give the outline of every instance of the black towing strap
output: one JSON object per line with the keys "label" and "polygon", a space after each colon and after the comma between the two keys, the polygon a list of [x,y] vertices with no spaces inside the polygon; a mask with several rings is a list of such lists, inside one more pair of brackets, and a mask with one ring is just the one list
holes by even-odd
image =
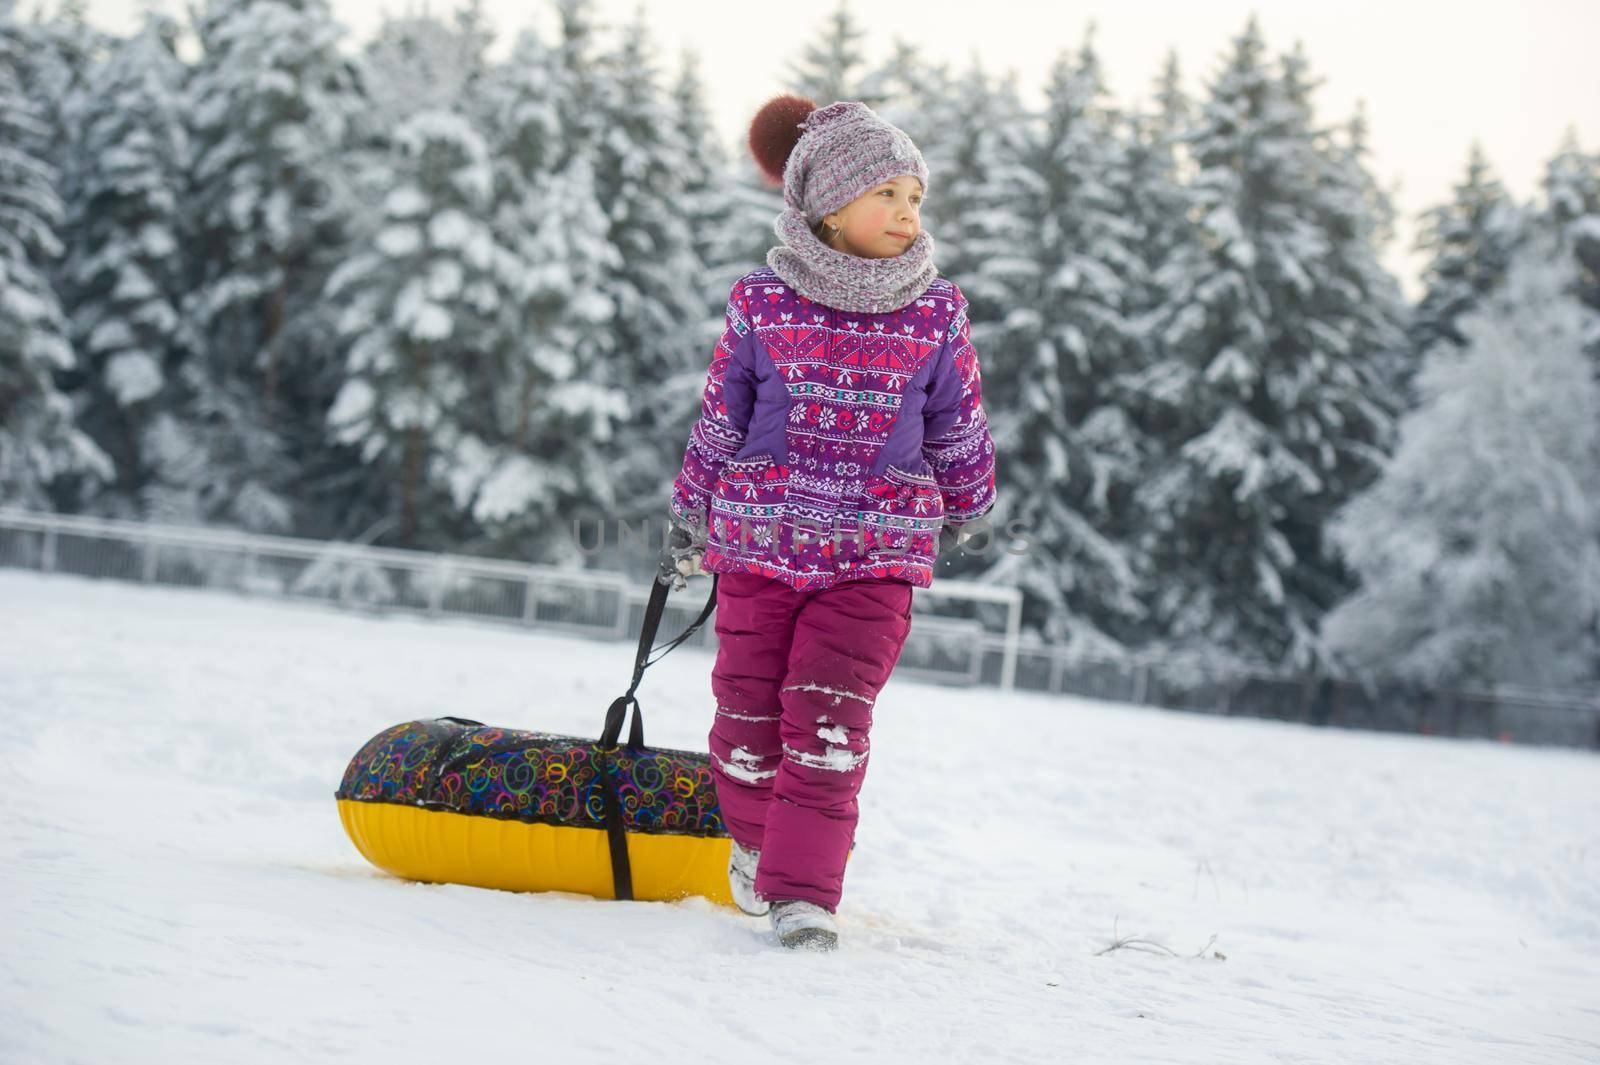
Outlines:
{"label": "black towing strap", "polygon": [[642,712],[635,694],[645,669],[676,647],[700,628],[715,608],[717,575],[713,573],[710,594],[698,617],[676,638],[662,647],[654,657],[649,657],[670,588],[658,578],[653,578],[651,593],[644,612],[631,682],[626,692],[609,706],[597,748],[615,899],[633,900],[632,882],[621,803],[612,781],[612,754],[616,749],[629,706],[633,709],[627,749],[638,750],[644,746]]}

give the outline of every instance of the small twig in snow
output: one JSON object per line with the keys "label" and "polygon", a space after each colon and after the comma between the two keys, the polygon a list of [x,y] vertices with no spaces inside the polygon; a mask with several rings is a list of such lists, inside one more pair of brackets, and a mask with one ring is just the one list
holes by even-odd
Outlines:
{"label": "small twig in snow", "polygon": [[[1102,955],[1116,949],[1125,948],[1143,950],[1153,953],[1165,953],[1170,956],[1180,957],[1175,951],[1161,943],[1137,937],[1122,938],[1117,931],[1118,915],[1114,920],[1113,942],[1107,947],[1095,952],[1096,956]],[[1210,940],[1195,956],[1203,958],[1207,956],[1205,952],[1217,940],[1214,933]],[[1210,957],[1225,961],[1225,955],[1214,950]]]}
{"label": "small twig in snow", "polygon": [[1096,952],[1096,956],[1102,955],[1116,949],[1127,947],[1133,949],[1149,950],[1151,952],[1163,951],[1172,956],[1178,956],[1169,948],[1156,942],[1135,937],[1124,939],[1119,936],[1116,930],[1118,917],[1114,917],[1114,924],[1113,943],[1107,947]]}

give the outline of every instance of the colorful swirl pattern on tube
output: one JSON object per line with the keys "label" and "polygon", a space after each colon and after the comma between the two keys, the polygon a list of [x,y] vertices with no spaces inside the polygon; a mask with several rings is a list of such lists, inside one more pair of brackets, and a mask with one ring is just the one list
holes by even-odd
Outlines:
{"label": "colorful swirl pattern on tube", "polygon": [[[449,719],[409,721],[383,731],[365,744],[348,766],[336,796],[339,800],[388,803],[548,825],[604,829],[604,811],[599,750],[595,742],[569,736],[459,723]],[[620,747],[610,751],[611,779],[622,805],[624,825],[627,832],[726,837],[706,753],[646,747],[636,750]]]}

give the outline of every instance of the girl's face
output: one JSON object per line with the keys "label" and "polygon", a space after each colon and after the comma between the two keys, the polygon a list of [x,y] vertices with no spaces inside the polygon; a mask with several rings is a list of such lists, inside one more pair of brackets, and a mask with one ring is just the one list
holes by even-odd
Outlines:
{"label": "girl's face", "polygon": [[[824,217],[823,240],[837,250],[867,258],[884,258],[898,256],[907,249],[920,232],[920,212],[923,196],[921,182],[913,175],[903,175],[878,184],[846,205]],[[830,237],[826,225],[838,227]]]}

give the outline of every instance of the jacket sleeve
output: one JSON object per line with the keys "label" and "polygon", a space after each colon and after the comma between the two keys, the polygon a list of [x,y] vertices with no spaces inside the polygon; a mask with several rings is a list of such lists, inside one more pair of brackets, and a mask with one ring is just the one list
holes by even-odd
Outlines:
{"label": "jacket sleeve", "polygon": [[711,495],[723,465],[740,450],[745,440],[754,401],[755,387],[751,346],[755,340],[740,279],[730,291],[722,333],[713,350],[699,416],[691,430],[681,467],[672,487],[670,511],[691,524],[706,526]]}
{"label": "jacket sleeve", "polygon": [[947,332],[946,352],[930,385],[924,411],[925,424],[922,449],[944,498],[946,520],[953,525],[965,524],[985,515],[996,501],[995,451],[982,401],[980,368],[977,354],[971,343],[967,299],[953,284],[955,312]]}

